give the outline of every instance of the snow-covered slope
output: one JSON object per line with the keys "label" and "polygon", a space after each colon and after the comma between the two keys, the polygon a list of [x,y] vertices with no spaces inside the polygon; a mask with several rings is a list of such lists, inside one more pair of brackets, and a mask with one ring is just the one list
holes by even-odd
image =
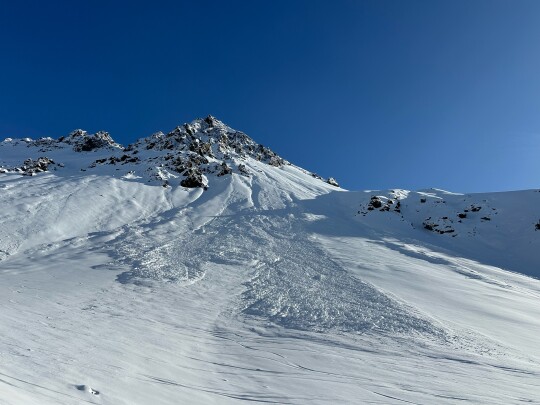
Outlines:
{"label": "snow-covered slope", "polygon": [[481,404],[540,403],[540,281],[529,276],[540,277],[540,191],[462,195],[436,190],[412,191],[400,190],[349,192],[293,164],[210,116],[164,134],[158,133],[124,148],[103,132],[91,135],[79,130],[60,140],[8,140],[0,143],[0,397],[0,404],[147,404],[272,402],[297,404],[372,403],[470,403]]}

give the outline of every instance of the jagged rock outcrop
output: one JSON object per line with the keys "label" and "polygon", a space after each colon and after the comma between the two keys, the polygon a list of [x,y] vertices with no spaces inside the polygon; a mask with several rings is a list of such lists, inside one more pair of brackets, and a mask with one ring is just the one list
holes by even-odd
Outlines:
{"label": "jagged rock outcrop", "polygon": [[[124,147],[115,142],[108,132],[102,131],[92,134],[80,129],[73,131],[69,135],[58,139],[46,138],[35,140],[28,138],[18,140],[6,139],[5,142],[15,146],[23,144],[30,149],[37,147],[40,152],[70,150],[95,157],[83,167],[79,167],[77,171],[96,170],[106,165],[127,166],[125,173],[131,172],[129,179],[142,178],[149,182],[158,182],[165,186],[177,184],[191,188],[198,187],[207,188],[209,183],[205,176],[224,176],[234,174],[250,177],[253,168],[249,168],[248,160],[252,159],[279,168],[291,164],[267,147],[257,143],[243,132],[234,130],[212,116],[201,118],[177,127],[168,133],[158,132]],[[45,160],[38,163],[24,164],[29,167],[16,171],[24,174],[35,173],[47,170]],[[325,182],[339,188],[337,181],[332,177]],[[4,167],[0,170],[7,172],[16,170],[8,167]],[[320,176],[312,175],[324,182]],[[115,171],[124,169],[116,166]]]}
{"label": "jagged rock outcrop", "polygon": [[23,165],[21,169],[24,175],[33,175],[37,173],[42,172],[48,171],[48,166],[55,163],[53,160],[46,157],[41,157],[36,160],[29,159],[25,160]]}
{"label": "jagged rock outcrop", "polygon": [[57,141],[72,145],[74,151],[79,152],[88,152],[103,148],[121,148],[121,146],[114,141],[108,132],[100,131],[94,134],[89,134],[83,130],[79,129],[72,132],[66,137],[61,138]]}
{"label": "jagged rock outcrop", "polygon": [[202,172],[197,168],[191,168],[185,172],[185,177],[180,183],[181,186],[188,188],[196,188],[200,187],[204,188],[208,186],[204,180]]}
{"label": "jagged rock outcrop", "polygon": [[370,198],[368,203],[362,206],[358,213],[364,215],[364,216],[370,212],[374,211],[389,212],[391,211],[400,214],[401,212],[401,202],[396,195],[394,198],[389,198],[385,196],[379,196],[375,195]]}
{"label": "jagged rock outcrop", "polygon": [[[49,166],[57,164],[53,160],[47,157],[40,157],[35,160],[30,158],[29,158],[24,161],[22,165],[15,167],[0,167],[0,173],[17,173],[28,176],[32,176],[38,173],[45,172],[49,171]],[[60,167],[63,165],[59,165]]]}
{"label": "jagged rock outcrop", "polygon": [[165,170],[187,175],[186,179],[182,180],[181,185],[188,187],[207,187],[208,185],[200,180],[199,174],[213,174],[220,176],[236,173],[249,177],[249,172],[245,164],[239,162],[248,157],[276,167],[290,164],[268,148],[253,141],[250,137],[243,133],[232,129],[213,117],[209,116],[178,127],[166,134],[159,132],[147,138],[143,138],[127,147],[125,151],[170,151],[167,155],[161,158],[156,158],[155,163],[161,163],[160,168],[161,176]]}
{"label": "jagged rock outcrop", "polygon": [[336,187],[339,187],[339,185],[337,181],[332,177],[329,177],[326,181],[327,183]]}

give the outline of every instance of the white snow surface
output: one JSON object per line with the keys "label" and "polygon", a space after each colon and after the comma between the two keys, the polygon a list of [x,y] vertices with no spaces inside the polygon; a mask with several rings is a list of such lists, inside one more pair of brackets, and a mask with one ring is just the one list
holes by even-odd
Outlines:
{"label": "white snow surface", "polygon": [[[540,224],[540,194],[538,190],[463,195],[435,189],[418,191],[396,190],[350,192],[330,184],[284,160],[213,118],[189,123],[194,143],[208,143],[213,154],[201,165],[206,187],[185,188],[179,184],[186,174],[166,163],[190,153],[177,135],[158,133],[125,149],[101,132],[94,148],[87,147],[85,131],[73,132],[67,142],[7,139],[0,146],[0,404],[230,404],[249,403],[306,404],[521,404],[540,404]],[[23,177],[25,159],[51,158],[48,169]],[[246,150],[238,150],[238,144],[219,144],[215,132],[234,134]],[[94,163],[112,156],[120,159],[114,164]],[[218,175],[224,161],[233,173]],[[119,160],[126,154],[139,160]]]}

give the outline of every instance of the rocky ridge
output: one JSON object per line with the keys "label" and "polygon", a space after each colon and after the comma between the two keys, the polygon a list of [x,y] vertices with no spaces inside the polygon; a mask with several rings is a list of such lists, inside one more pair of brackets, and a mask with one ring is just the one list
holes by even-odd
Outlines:
{"label": "rocky ridge", "polygon": [[[169,133],[158,132],[125,147],[115,142],[107,132],[102,131],[92,134],[79,129],[72,132],[67,136],[56,139],[46,138],[35,140],[27,138],[18,140],[6,139],[3,143],[15,146],[24,144],[39,155],[33,159],[27,159],[21,164],[12,166],[0,164],[0,172],[9,172],[32,175],[49,170],[49,165],[55,165],[55,170],[64,166],[61,162],[57,164],[48,155],[55,151],[64,150],[71,150],[90,158],[95,154],[100,155],[79,169],[82,171],[91,170],[107,165],[124,165],[129,176],[137,174],[147,181],[160,183],[165,187],[172,185],[172,181],[180,176],[179,186],[190,188],[207,188],[209,184],[208,175],[225,176],[234,173],[244,176],[250,176],[250,171],[245,161],[250,158],[277,168],[292,164],[279,156],[269,148],[257,143],[243,132],[234,130],[212,116],[201,119],[177,127]],[[332,178],[325,180],[314,173],[305,172],[338,188],[338,182]]]}

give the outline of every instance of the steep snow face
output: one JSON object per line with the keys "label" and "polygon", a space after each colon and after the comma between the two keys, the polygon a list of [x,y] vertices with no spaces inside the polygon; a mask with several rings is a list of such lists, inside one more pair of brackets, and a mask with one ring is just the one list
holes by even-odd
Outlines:
{"label": "steep snow face", "polygon": [[540,331],[540,281],[514,272],[537,275],[540,232],[537,228],[539,191],[463,195],[436,190],[412,191],[402,190],[347,192],[288,162],[212,117],[179,127],[168,134],[155,134],[123,149],[103,132],[96,136],[76,131],[65,140],[8,140],[0,145],[0,163],[6,172],[0,175],[0,404],[114,404],[229,403],[254,402],[332,404],[337,403],[539,403],[540,347],[536,341]]}

